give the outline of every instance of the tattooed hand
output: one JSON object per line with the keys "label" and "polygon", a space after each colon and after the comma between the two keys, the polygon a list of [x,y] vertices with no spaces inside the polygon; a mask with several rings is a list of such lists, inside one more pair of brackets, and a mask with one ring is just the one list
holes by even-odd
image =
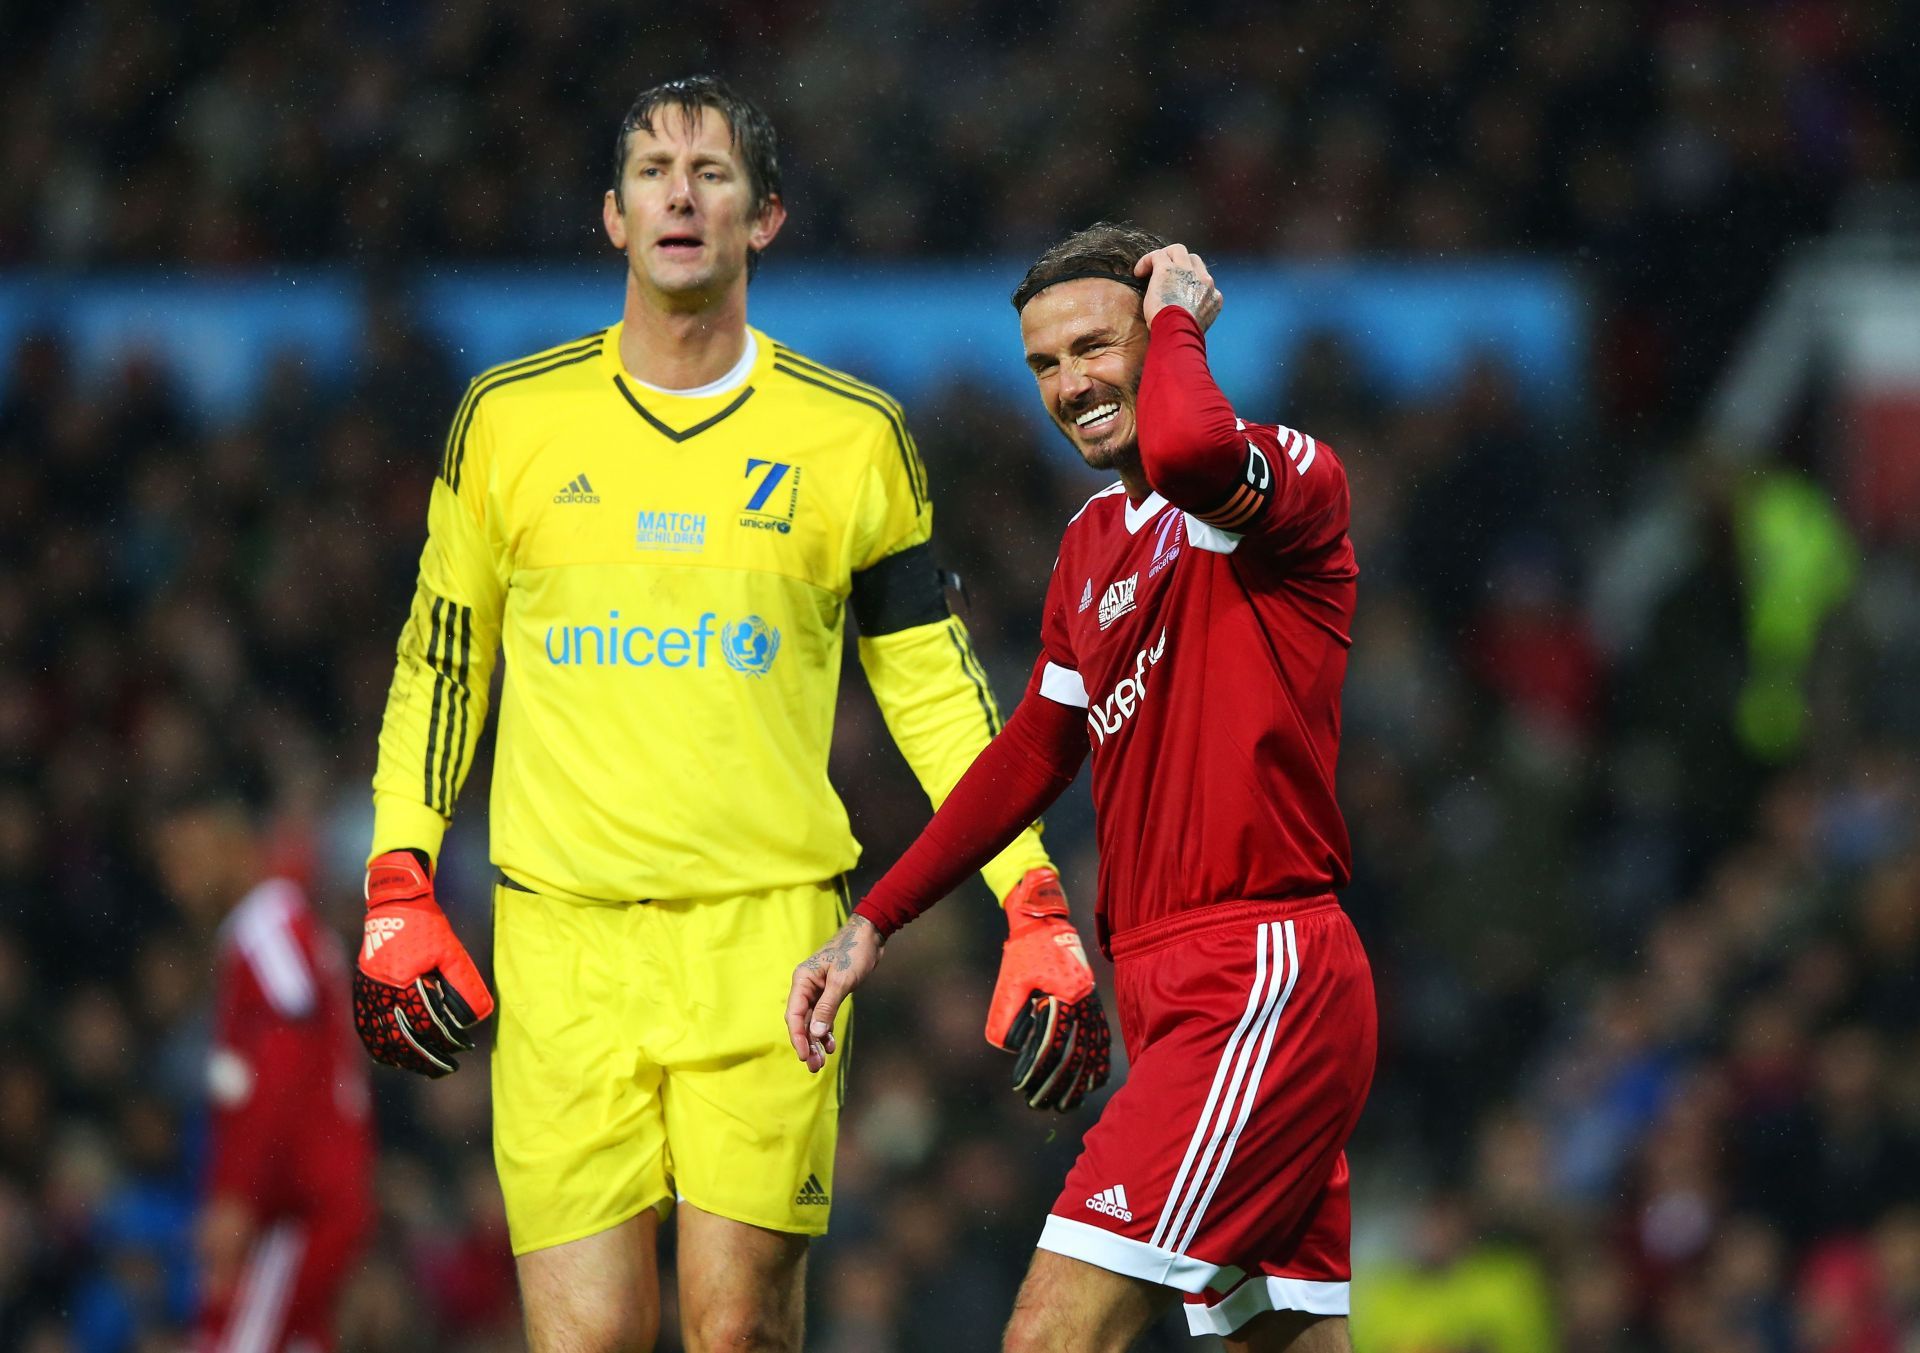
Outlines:
{"label": "tattooed hand", "polygon": [[816,1074],[825,1066],[826,1058],[837,1050],[833,1028],[838,1010],[847,996],[873,971],[881,956],[883,940],[871,922],[856,914],[817,952],[795,968],[786,1016],[791,1042],[798,1057]]}
{"label": "tattooed hand", "polygon": [[1201,257],[1178,243],[1145,254],[1135,265],[1134,274],[1149,278],[1143,302],[1144,317],[1149,326],[1160,311],[1169,306],[1179,306],[1191,312],[1204,333],[1220,312],[1223,299]]}

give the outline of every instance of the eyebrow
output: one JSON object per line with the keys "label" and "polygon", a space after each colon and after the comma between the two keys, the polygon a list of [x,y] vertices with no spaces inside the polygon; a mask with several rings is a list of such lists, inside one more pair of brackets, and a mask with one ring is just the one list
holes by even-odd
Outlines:
{"label": "eyebrow", "polygon": [[[676,156],[675,149],[665,145],[658,145],[653,148],[638,150],[634,157],[637,162],[654,162],[670,160]],[[693,162],[697,165],[711,164],[731,168],[732,164],[727,156],[711,150],[701,150],[694,153]]]}
{"label": "eyebrow", "polygon": [[[1085,332],[1074,337],[1068,346],[1069,351],[1081,350],[1086,347],[1115,341],[1117,336],[1111,328],[1103,327]],[[1026,363],[1031,370],[1041,364],[1057,360],[1053,353],[1030,351],[1026,355]]]}

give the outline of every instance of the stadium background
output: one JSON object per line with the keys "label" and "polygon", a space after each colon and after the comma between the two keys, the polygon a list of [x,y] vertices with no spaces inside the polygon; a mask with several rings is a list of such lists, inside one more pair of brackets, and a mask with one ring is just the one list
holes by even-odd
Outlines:
{"label": "stadium background", "polygon": [[[1357,1142],[1356,1335],[1368,1353],[1905,1353],[1920,1346],[1919,504],[1901,497],[1901,392],[1865,411],[1818,351],[1792,369],[1810,378],[1759,436],[1725,394],[1728,371],[1812,237],[1879,222],[1863,249],[1897,278],[1920,116],[1915,10],[1894,0],[1403,0],[1384,4],[735,2],[659,22],[615,5],[120,3],[0,7],[0,1349],[165,1349],[183,1316],[207,957],[156,891],[141,845],[150,806],[183,776],[238,756],[274,796],[278,854],[353,931],[373,743],[444,421],[482,355],[449,338],[434,287],[477,277],[479,312],[583,284],[615,315],[620,275],[596,225],[612,129],[633,90],[692,69],[723,73],[768,105],[783,133],[791,220],[757,284],[837,316],[849,339],[814,354],[884,380],[879,355],[947,322],[864,303],[865,286],[953,283],[1001,344],[903,390],[934,481],[942,552],[967,580],[966,616],[1005,700],[1019,689],[1054,541],[1089,484],[1004,372],[1018,361],[1003,294],[1036,249],[1093,218],[1131,216],[1213,259],[1237,323],[1236,276],[1296,297],[1330,276],[1389,295],[1236,353],[1235,400],[1339,445],[1351,470],[1363,582],[1340,780],[1358,866],[1346,900],[1373,954],[1384,1008],[1381,1071]],[[810,1347],[842,1353],[989,1347],[1081,1125],[1028,1116],[978,1035],[998,924],[977,884],[902,937],[863,1003],[832,1235],[814,1251]],[[380,1074],[382,1231],[343,1313],[343,1347],[362,1351],[517,1347],[511,1272],[488,1151],[485,1074],[428,1085]],[[1436,339],[1437,380],[1403,380],[1379,346],[1419,322],[1415,280],[1454,277],[1500,314],[1511,283],[1571,297],[1556,344]],[[843,696],[834,765],[873,865],[889,861],[925,816],[857,676]],[[485,947],[484,759],[449,847],[443,894],[469,944]],[[1091,904],[1088,816],[1081,788],[1049,825],[1078,907]],[[328,334],[281,322],[317,287],[343,297]],[[244,391],[223,404],[193,355],[213,348]],[[1897,334],[1880,355],[1920,364]]]}

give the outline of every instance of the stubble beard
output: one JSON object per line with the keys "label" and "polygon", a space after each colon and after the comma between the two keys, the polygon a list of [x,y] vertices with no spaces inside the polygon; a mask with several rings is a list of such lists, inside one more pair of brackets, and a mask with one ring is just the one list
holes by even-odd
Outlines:
{"label": "stubble beard", "polygon": [[1082,449],[1076,441],[1075,446],[1084,461],[1092,470],[1122,472],[1138,466],[1140,461],[1137,439],[1111,446],[1103,446],[1094,450]]}
{"label": "stubble beard", "polygon": [[[630,262],[630,271],[643,290],[659,298],[663,310],[678,313],[695,313],[710,308],[726,295],[736,274],[728,274],[721,264],[716,263],[697,275],[668,278],[656,276],[638,259]],[[744,260],[739,271],[744,272]]]}
{"label": "stubble beard", "polygon": [[1140,461],[1137,436],[1122,443],[1103,444],[1097,448],[1088,448],[1076,437],[1070,424],[1063,423],[1056,414],[1053,420],[1056,427],[1087,466],[1093,470],[1121,472],[1136,468]]}

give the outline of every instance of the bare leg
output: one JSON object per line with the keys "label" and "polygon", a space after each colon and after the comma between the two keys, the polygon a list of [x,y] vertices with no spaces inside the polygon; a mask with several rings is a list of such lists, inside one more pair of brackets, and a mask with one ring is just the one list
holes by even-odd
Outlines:
{"label": "bare leg", "polygon": [[1322,1316],[1293,1311],[1279,1311],[1260,1315],[1224,1341],[1231,1353],[1352,1353],[1347,1317],[1341,1316]]}
{"label": "bare leg", "polygon": [[1037,1251],[1019,1293],[1003,1346],[1006,1353],[1121,1353],[1174,1301],[1174,1290],[1113,1272],[1054,1252]]}
{"label": "bare leg", "polygon": [[808,1237],[759,1228],[709,1213],[683,1202],[678,1209],[678,1277],[683,1340],[688,1353],[714,1353],[718,1350],[763,1350],[767,1353],[800,1353],[804,1322],[804,1279]]}
{"label": "bare leg", "polygon": [[516,1259],[529,1347],[533,1353],[649,1353],[656,1340],[659,1323],[659,1292],[656,1249],[657,1218],[651,1210],[606,1231],[520,1256]]}

